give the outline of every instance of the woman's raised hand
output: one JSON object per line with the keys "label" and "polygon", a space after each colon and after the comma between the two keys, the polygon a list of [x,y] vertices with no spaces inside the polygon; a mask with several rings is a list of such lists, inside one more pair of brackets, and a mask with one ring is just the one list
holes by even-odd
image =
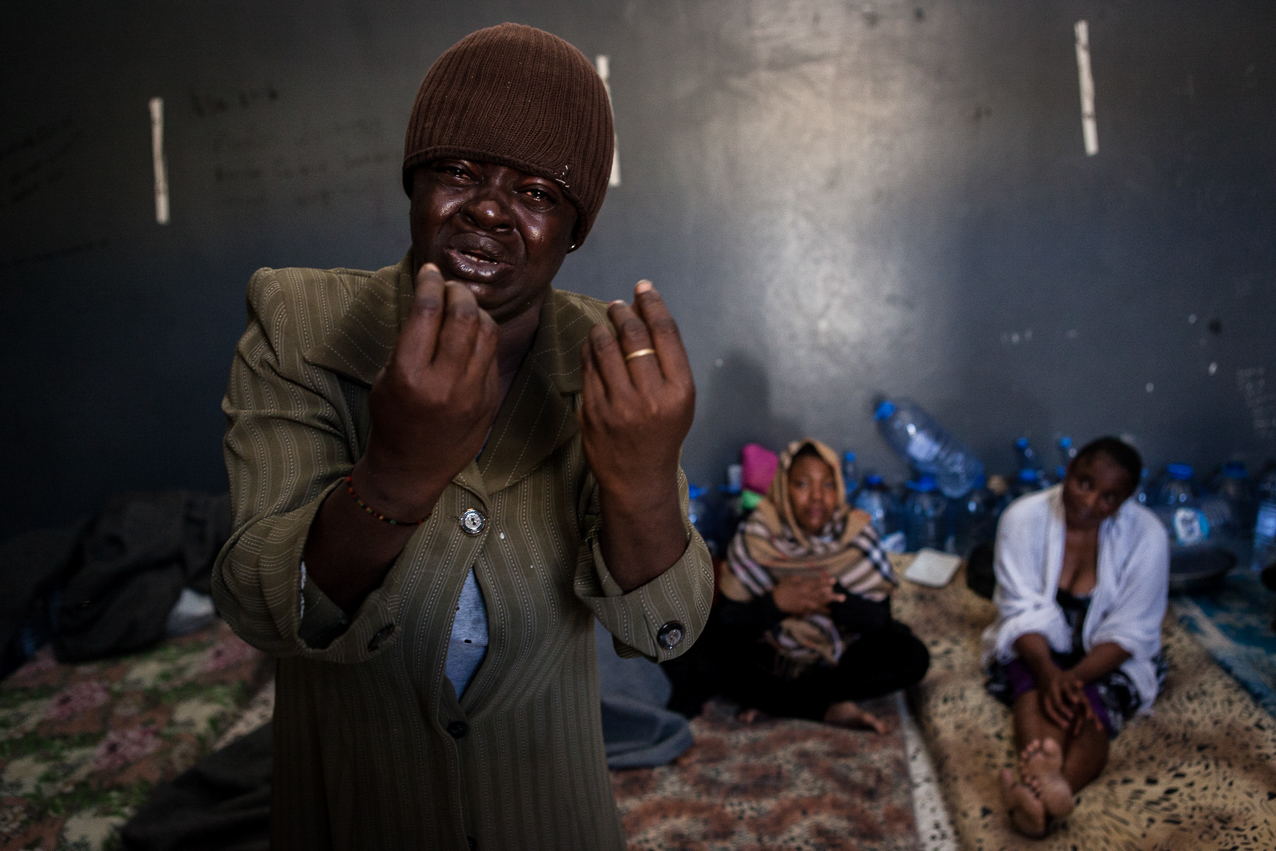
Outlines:
{"label": "woman's raised hand", "polygon": [[635,288],[633,307],[617,300],[607,309],[616,333],[601,323],[593,328],[581,354],[584,375],[581,423],[585,455],[602,491],[614,506],[629,510],[647,510],[671,496],[677,500],[677,473],[682,443],[690,428],[694,414],[695,391],[691,369],[677,327],[661,297],[649,281],[640,281]]}
{"label": "woman's raised hand", "polygon": [[308,576],[338,605],[350,613],[382,578],[415,529],[415,522],[430,514],[449,481],[478,455],[499,404],[499,381],[496,356],[498,332],[494,322],[463,284],[444,281],[437,267],[427,264],[417,272],[412,307],[386,364],[374,380],[369,397],[371,427],[367,448],[350,473],[352,485],[359,498],[381,515],[400,521],[392,525],[375,519],[342,488],[334,489],[324,502],[307,538],[304,555]]}
{"label": "woman's raised hand", "polygon": [[657,291],[649,281],[638,282],[632,307],[619,300],[608,307],[615,333],[602,323],[591,329],[588,342],[582,347],[583,397],[580,418],[584,454],[598,484],[602,515],[601,547],[610,573],[624,591],[634,589],[664,572],[680,558],[689,544],[678,492],[678,468],[682,444],[694,417],[695,384],[677,326]]}
{"label": "woman's raised hand", "polygon": [[496,353],[499,334],[495,321],[479,307],[472,292],[460,282],[445,282],[436,265],[424,264],[416,274],[412,306],[387,363],[375,379],[369,397],[371,429],[367,451],[355,474],[362,494],[384,511],[404,518],[427,514],[447,483],[478,455],[498,408],[500,395]]}

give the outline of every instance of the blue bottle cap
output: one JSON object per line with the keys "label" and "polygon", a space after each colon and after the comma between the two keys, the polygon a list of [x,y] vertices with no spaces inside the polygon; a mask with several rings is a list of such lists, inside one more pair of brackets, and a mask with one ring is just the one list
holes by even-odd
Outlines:
{"label": "blue bottle cap", "polygon": [[1015,444],[1016,448],[1022,449],[1027,447],[1029,445],[1029,441],[1027,437],[1022,437],[1022,436],[1016,439]]}
{"label": "blue bottle cap", "polygon": [[865,481],[866,485],[873,487],[879,486],[884,482],[880,474],[872,473],[866,476]]}
{"label": "blue bottle cap", "polygon": [[704,496],[707,491],[704,487],[692,484],[689,487],[689,499],[695,499]]}
{"label": "blue bottle cap", "polygon": [[1036,483],[1038,480],[1038,475],[1036,470],[1030,469],[1022,469],[1018,472],[1017,481],[1025,483]]}
{"label": "blue bottle cap", "polygon": [[915,481],[911,481],[906,484],[908,488],[915,491],[925,493],[936,491],[936,482],[933,476],[929,474],[924,474]]}
{"label": "blue bottle cap", "polygon": [[1193,469],[1190,465],[1178,463],[1167,464],[1167,472],[1171,479],[1178,481],[1189,481],[1192,477],[1193,473]]}
{"label": "blue bottle cap", "polygon": [[843,456],[844,461],[854,462],[857,457],[855,452],[851,451],[846,451]]}
{"label": "blue bottle cap", "polygon": [[1242,479],[1247,477],[1247,472],[1243,462],[1227,462],[1222,469],[1222,473],[1224,477],[1236,479]]}
{"label": "blue bottle cap", "polygon": [[1064,436],[1059,439],[1058,445],[1062,448],[1067,449],[1072,447],[1073,443],[1072,439],[1068,436]]}
{"label": "blue bottle cap", "polygon": [[896,409],[895,404],[888,400],[884,400],[877,408],[874,415],[874,419],[879,421],[890,417]]}

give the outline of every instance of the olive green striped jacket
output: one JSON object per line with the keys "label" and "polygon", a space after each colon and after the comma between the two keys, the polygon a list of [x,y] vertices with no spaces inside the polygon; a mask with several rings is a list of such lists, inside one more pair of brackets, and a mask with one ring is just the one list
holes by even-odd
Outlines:
{"label": "olive green striped jacket", "polygon": [[[303,617],[299,571],[303,544],[317,507],[361,455],[369,430],[367,390],[392,348],[412,295],[408,261],[378,272],[260,269],[248,287],[248,328],[237,347],[223,408],[229,420],[225,444],[235,530],[214,567],[214,594],[223,615],[246,641],[278,656],[271,847],[279,849],[623,849],[624,841],[605,764],[593,639],[595,616],[612,632],[622,653],[668,659],[690,647],[707,618],[714,583],[708,552],[690,525],[688,550],[672,568],[642,587],[625,594],[607,572],[596,542],[599,524],[594,482],[583,455],[577,418],[581,384],[579,351],[591,326],[605,319],[605,304],[558,290],[545,302],[535,342],[501,408],[481,458],[457,476],[384,579],[349,618],[308,582]],[[486,657],[459,702],[444,672],[452,620],[464,578],[474,568],[487,606],[490,642]],[[687,637],[670,651],[656,637],[671,622],[682,624]],[[487,521],[476,535],[461,527],[460,517],[473,508]]]}

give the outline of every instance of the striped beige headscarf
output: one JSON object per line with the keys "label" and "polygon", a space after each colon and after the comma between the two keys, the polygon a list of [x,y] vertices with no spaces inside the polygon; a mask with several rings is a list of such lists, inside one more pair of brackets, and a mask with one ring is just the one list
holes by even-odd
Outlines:
{"label": "striped beige headscarf", "polygon": [[[726,597],[741,603],[769,593],[784,577],[830,574],[849,592],[877,602],[885,599],[898,582],[867,515],[846,505],[844,485],[836,454],[831,448],[812,438],[791,442],[780,456],[779,464],[767,494],[736,535],[728,550],[726,563],[719,576],[719,590]],[[793,676],[820,658],[835,665],[852,636],[843,636],[828,615],[815,614],[786,617],[767,639],[777,648],[777,666]],[[808,444],[828,464],[835,477],[839,503],[827,525],[816,536],[807,533],[794,518],[787,482],[794,457]]]}

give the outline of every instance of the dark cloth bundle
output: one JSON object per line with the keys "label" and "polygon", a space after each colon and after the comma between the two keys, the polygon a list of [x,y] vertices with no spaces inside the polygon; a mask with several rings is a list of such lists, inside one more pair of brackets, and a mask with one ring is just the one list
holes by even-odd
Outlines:
{"label": "dark cloth bundle", "polygon": [[131,851],[265,851],[269,848],[268,834],[272,768],[272,724],[268,723],[255,731],[204,757],[192,768],[155,790],[148,801],[121,830],[122,847]]}
{"label": "dark cloth bundle", "polygon": [[215,496],[189,491],[119,494],[109,500],[98,516],[59,528],[32,531],[0,545],[0,630],[0,647],[5,647],[4,675],[50,637],[60,663],[89,661],[142,649],[164,637],[170,612],[185,587],[208,594],[212,562],[230,531],[229,495]]}

